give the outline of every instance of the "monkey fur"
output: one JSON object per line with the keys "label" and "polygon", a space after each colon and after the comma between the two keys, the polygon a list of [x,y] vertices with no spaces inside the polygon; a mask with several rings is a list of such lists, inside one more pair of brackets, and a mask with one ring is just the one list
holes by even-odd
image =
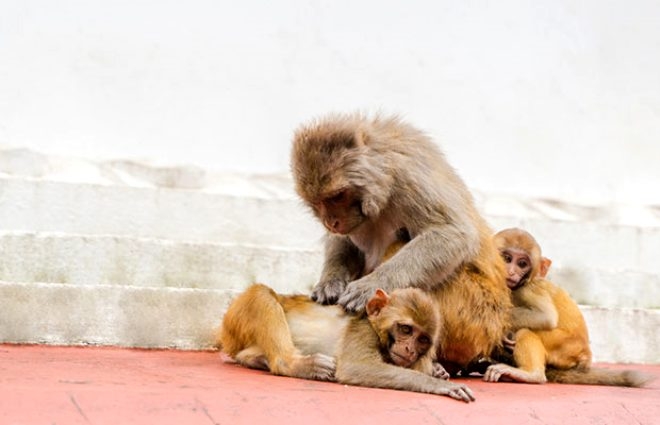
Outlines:
{"label": "monkey fur", "polygon": [[228,355],[244,366],[267,370],[274,374],[308,379],[331,380],[353,385],[414,391],[443,395],[467,402],[475,400],[468,386],[439,379],[444,376],[442,367],[433,361],[439,328],[439,311],[431,298],[421,290],[412,288],[400,289],[388,294],[379,289],[369,301],[363,314],[351,315],[338,306],[322,306],[303,295],[280,295],[261,283],[249,287],[232,302],[224,316],[216,344]]}
{"label": "monkey fur", "polygon": [[[437,301],[442,316],[443,330],[438,347],[438,359],[455,372],[492,353],[502,342],[510,310],[510,294],[506,287],[503,261],[492,243],[492,233],[476,209],[468,189],[436,145],[424,133],[394,116],[369,116],[356,114],[330,114],[300,127],[295,133],[291,156],[291,165],[296,191],[327,230],[324,264],[320,279],[312,291],[312,298],[322,304],[338,304],[350,311],[359,311],[378,287],[391,292],[394,288],[417,287],[429,291]],[[403,232],[410,240],[386,262],[382,262],[383,254]]]}
{"label": "monkey fur", "polygon": [[551,262],[542,256],[540,247],[532,235],[522,229],[512,228],[503,230],[494,236],[495,243],[507,263],[509,286],[512,290],[514,308],[511,319],[512,329],[515,333],[515,345],[513,349],[513,358],[517,368],[506,364],[496,364],[489,367],[484,376],[485,380],[495,382],[504,377],[516,381],[530,383],[560,382],[564,383],[640,387],[649,382],[653,377],[634,370],[613,370],[591,367],[592,356],[586,323],[577,305],[565,290],[544,279]]}

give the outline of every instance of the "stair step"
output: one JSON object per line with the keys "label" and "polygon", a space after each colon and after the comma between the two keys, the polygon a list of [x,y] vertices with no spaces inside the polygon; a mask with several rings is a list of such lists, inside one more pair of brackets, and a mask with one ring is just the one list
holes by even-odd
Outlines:
{"label": "stair step", "polygon": [[[45,282],[78,285],[98,284],[144,287],[218,289],[240,290],[252,282],[266,282],[280,292],[308,292],[318,279],[323,261],[322,249],[311,250],[238,244],[187,242],[117,236],[46,234],[0,233],[0,280],[20,282]],[[554,282],[563,287],[581,304],[615,307],[642,308],[658,308],[660,304],[660,276],[646,273],[586,269],[580,270],[553,266],[549,277]]]}
{"label": "stair step", "polygon": [[[250,245],[278,246],[302,249],[319,249],[324,231],[309,212],[294,195],[291,182],[280,177],[253,181],[248,177],[229,176],[218,192],[195,190],[78,184],[48,181],[0,178],[0,231],[40,232],[129,236],[134,237],[217,243],[238,243]],[[660,263],[656,258],[660,248],[660,226],[634,226],[604,221],[558,220],[559,213],[544,218],[539,212],[525,214],[514,207],[530,204],[535,205],[540,201],[511,199],[511,216],[503,216],[502,207],[492,208],[486,195],[480,195],[478,204],[494,230],[515,226],[527,229],[537,238],[546,256],[552,259],[554,268],[589,269],[660,274]],[[258,188],[245,189],[250,195],[236,196],[231,187],[248,187],[250,183]],[[257,191],[260,185],[267,186],[269,190]]]}
{"label": "stair step", "polygon": [[[3,301],[3,313],[0,317],[0,340],[5,342],[25,343],[113,345],[152,348],[205,349],[212,347],[215,332],[223,314],[236,291],[212,289],[170,288],[152,288],[95,284],[79,285],[48,283],[17,283],[0,281],[0,297]],[[630,309],[581,306],[588,324],[595,361],[612,362],[660,363],[660,350],[656,333],[660,325],[660,311],[647,309]]]}
{"label": "stair step", "polygon": [[276,290],[284,292],[309,291],[318,278],[322,263],[321,252],[281,247],[255,246],[225,243],[200,243],[115,236],[98,236],[62,234],[6,234],[0,234],[0,281],[62,283],[72,285],[115,285],[141,287],[240,290],[254,282],[266,282]]}
{"label": "stair step", "polygon": [[149,288],[90,284],[84,285],[0,282],[0,297],[3,301],[3,311],[0,317],[0,341],[15,343],[42,343],[62,345],[76,345],[83,344],[154,348],[202,349],[210,348],[213,342],[213,335],[234,292],[227,290],[193,289],[187,288]]}
{"label": "stair step", "polygon": [[0,230],[10,231],[113,235],[188,241],[244,243],[258,245],[308,248],[318,245],[322,230],[306,211],[302,211],[297,200],[224,195],[191,190],[141,188],[122,186],[108,186],[0,178]]}

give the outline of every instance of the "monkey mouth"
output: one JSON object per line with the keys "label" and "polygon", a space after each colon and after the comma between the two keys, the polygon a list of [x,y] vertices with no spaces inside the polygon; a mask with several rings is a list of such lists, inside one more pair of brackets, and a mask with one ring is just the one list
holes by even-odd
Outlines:
{"label": "monkey mouth", "polygon": [[401,355],[397,354],[397,353],[392,351],[391,353],[390,351],[390,358],[395,365],[402,367],[409,367],[414,361],[414,359],[410,359]]}
{"label": "monkey mouth", "polygon": [[334,234],[343,235],[348,235],[360,225],[362,223],[357,223],[353,225],[342,225],[335,228],[331,226],[324,223],[324,225],[329,232]]}
{"label": "monkey mouth", "polygon": [[508,288],[513,290],[520,286],[520,283],[510,279],[506,279],[506,283],[508,287]]}

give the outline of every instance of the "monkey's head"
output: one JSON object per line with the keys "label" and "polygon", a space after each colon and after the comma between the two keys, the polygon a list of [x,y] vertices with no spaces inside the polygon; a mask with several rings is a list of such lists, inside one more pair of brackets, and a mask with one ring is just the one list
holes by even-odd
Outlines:
{"label": "monkey's head", "polygon": [[513,290],[520,288],[529,280],[538,277],[545,277],[551,264],[551,260],[542,256],[540,247],[531,234],[521,229],[515,228],[510,228],[501,231],[494,235],[494,241],[495,245],[501,254],[506,264],[507,276],[507,286]]}
{"label": "monkey's head", "polygon": [[432,299],[423,290],[416,288],[406,288],[393,290],[389,296],[384,290],[378,289],[373,297],[367,302],[365,309],[372,327],[378,335],[382,352],[389,362],[402,367],[410,367],[421,358],[430,353],[434,353],[440,327],[438,310]]}
{"label": "monkey's head", "polygon": [[300,127],[295,133],[291,156],[291,168],[297,193],[330,232],[341,234],[349,234],[367,219],[376,219],[389,200],[392,182],[383,159],[371,146],[368,123],[361,115],[331,115],[325,118]]}

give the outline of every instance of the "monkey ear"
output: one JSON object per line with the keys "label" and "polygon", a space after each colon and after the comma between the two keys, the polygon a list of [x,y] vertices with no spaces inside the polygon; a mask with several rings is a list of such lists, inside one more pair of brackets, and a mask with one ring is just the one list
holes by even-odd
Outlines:
{"label": "monkey ear", "polygon": [[382,289],[378,288],[375,293],[373,297],[368,301],[365,307],[368,316],[374,316],[378,315],[383,308],[388,304],[390,296]]}
{"label": "monkey ear", "polygon": [[540,264],[540,268],[539,272],[540,276],[541,277],[545,278],[548,271],[552,263],[553,262],[549,259],[545,257],[541,257]]}

